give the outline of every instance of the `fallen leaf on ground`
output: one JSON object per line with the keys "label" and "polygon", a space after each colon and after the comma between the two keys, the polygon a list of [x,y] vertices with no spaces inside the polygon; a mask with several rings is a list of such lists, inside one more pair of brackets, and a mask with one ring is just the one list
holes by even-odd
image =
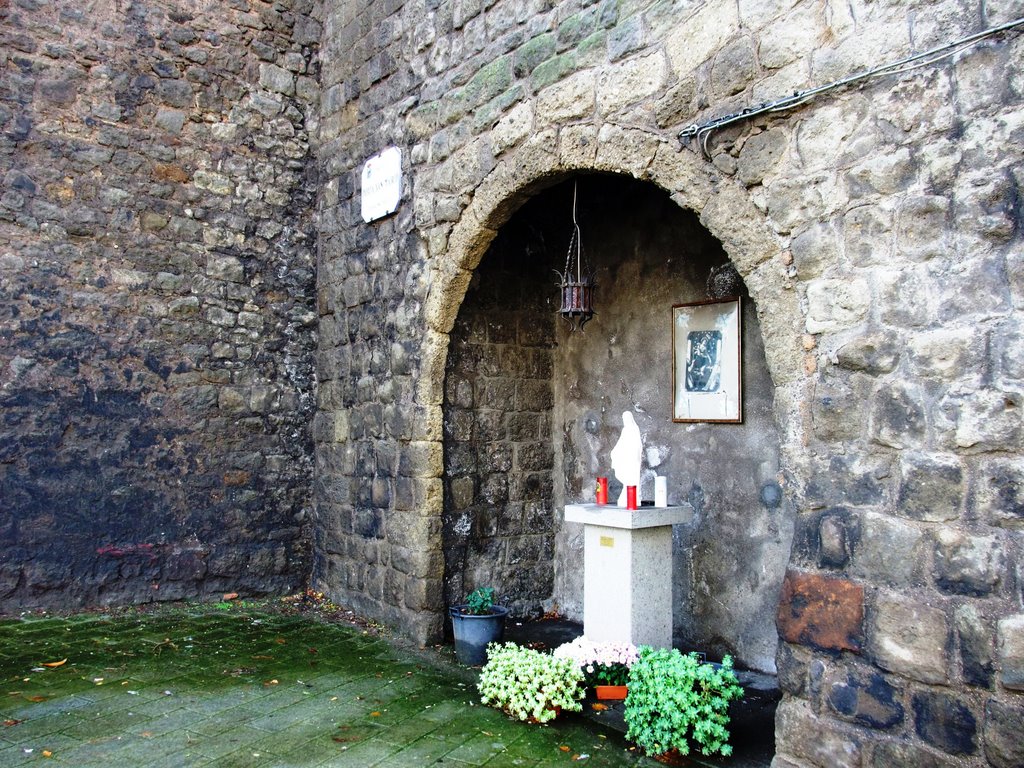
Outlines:
{"label": "fallen leaf on ground", "polygon": [[566,745],[562,745],[558,748],[563,752],[568,752],[570,751],[570,747]]}
{"label": "fallen leaf on ground", "polygon": [[284,644],[287,642],[285,638],[281,637],[277,637],[279,638],[275,638],[275,643],[280,644]]}
{"label": "fallen leaf on ground", "polygon": [[370,713],[371,718],[372,717],[377,717],[381,716],[381,712],[377,711],[374,711]]}
{"label": "fallen leaf on ground", "polygon": [[269,686],[278,685],[279,681],[277,679],[273,679],[271,680],[263,682],[265,686]]}
{"label": "fallen leaf on ground", "polygon": [[601,703],[593,703],[591,706],[594,711],[604,711],[610,708],[606,705]]}
{"label": "fallen leaf on ground", "polygon": [[54,668],[59,667],[67,663],[68,658],[61,659],[63,660],[52,662],[46,662],[42,663],[42,666],[50,668]]}
{"label": "fallen leaf on ground", "polygon": [[52,751],[48,750],[43,750],[42,754],[44,757],[49,758],[53,755]]}
{"label": "fallen leaf on ground", "polygon": [[39,702],[46,701],[46,696],[37,695],[26,697],[26,699],[31,702]]}
{"label": "fallen leaf on ground", "polygon": [[223,600],[233,600],[238,598],[238,593],[232,592],[230,593],[225,593],[223,596]]}
{"label": "fallen leaf on ground", "polygon": [[15,726],[25,721],[19,719],[7,719],[3,721],[3,726]]}
{"label": "fallen leaf on ground", "polygon": [[257,660],[273,660],[273,657],[268,655],[254,655],[250,658]]}

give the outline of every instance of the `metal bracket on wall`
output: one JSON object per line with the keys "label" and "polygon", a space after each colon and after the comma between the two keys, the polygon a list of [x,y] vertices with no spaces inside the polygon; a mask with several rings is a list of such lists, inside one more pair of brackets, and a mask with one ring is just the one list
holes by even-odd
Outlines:
{"label": "metal bracket on wall", "polygon": [[927,66],[956,55],[981,40],[1024,25],[1024,18],[1019,18],[965,37],[951,43],[883,65],[857,73],[830,83],[794,93],[790,96],[748,107],[736,112],[702,123],[694,123],[679,132],[680,150],[689,144],[690,139],[696,138],[705,157],[709,159],[711,155],[707,145],[710,135],[715,131],[728,125],[764,114],[785,111],[798,107],[824,93],[868,80],[910,71]]}

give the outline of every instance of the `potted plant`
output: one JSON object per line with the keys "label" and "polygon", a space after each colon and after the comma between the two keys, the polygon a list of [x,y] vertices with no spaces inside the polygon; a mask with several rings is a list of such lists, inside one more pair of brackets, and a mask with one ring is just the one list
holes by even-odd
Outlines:
{"label": "potted plant", "polygon": [[492,642],[499,642],[503,639],[505,622],[508,611],[505,607],[494,604],[495,593],[493,588],[482,587],[474,590],[466,598],[465,602],[450,608],[456,655],[460,663],[472,666],[480,666],[485,662],[487,645]]}
{"label": "potted plant", "polygon": [[511,716],[524,721],[544,723],[554,718],[562,711],[581,711],[581,701],[584,695],[582,670],[571,659],[548,654],[511,643],[489,645],[486,663],[481,671],[478,686],[484,704],[489,704],[503,710]]}
{"label": "potted plant", "polygon": [[654,757],[675,751],[683,755],[689,754],[691,739],[703,755],[731,755],[732,749],[728,742],[729,702],[744,695],[733,670],[731,657],[725,656],[721,664],[703,663],[696,653],[684,655],[677,650],[642,647],[637,661],[631,666],[629,674],[629,694],[626,700],[624,716],[627,727],[627,736]]}
{"label": "potted plant", "polygon": [[582,636],[560,646],[554,652],[554,656],[572,659],[583,671],[587,686],[594,688],[596,698],[600,700],[621,700],[626,698],[629,669],[638,658],[637,648],[633,644],[622,642],[594,642]]}

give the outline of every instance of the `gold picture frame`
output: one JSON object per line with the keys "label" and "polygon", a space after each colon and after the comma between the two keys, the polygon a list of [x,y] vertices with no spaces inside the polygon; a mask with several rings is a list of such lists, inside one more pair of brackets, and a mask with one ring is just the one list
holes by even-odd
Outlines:
{"label": "gold picture frame", "polygon": [[678,304],[672,307],[673,377],[673,422],[742,423],[742,346],[741,329],[742,309],[740,297]]}

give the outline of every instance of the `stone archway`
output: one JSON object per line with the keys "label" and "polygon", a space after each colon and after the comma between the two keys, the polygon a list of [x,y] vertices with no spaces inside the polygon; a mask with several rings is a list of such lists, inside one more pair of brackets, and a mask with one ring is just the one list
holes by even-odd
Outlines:
{"label": "stone archway", "polygon": [[[483,181],[449,237],[445,257],[435,265],[427,306],[429,328],[424,361],[430,373],[420,378],[419,400],[434,416],[431,421],[440,425],[445,367],[451,332],[474,271],[498,232],[526,200],[576,172],[604,171],[632,177],[668,191],[678,208],[699,212],[700,224],[719,241],[739,271],[759,312],[767,362],[776,396],[776,419],[782,431],[783,455],[795,453],[785,448],[798,448],[802,422],[786,404],[799,402],[803,376],[803,351],[800,347],[802,322],[795,292],[787,283],[779,240],[766,227],[765,219],[746,195],[731,183],[718,180],[698,158],[641,131],[607,129],[587,140],[579,128],[567,128],[533,140],[496,167]],[[440,517],[443,505],[442,494],[435,494],[436,512]]]}
{"label": "stone archway", "polygon": [[[747,193],[734,182],[713,174],[704,160],[650,132],[605,125],[600,131],[591,126],[573,126],[543,131],[506,156],[482,182],[448,236],[443,258],[432,264],[431,286],[425,306],[426,330],[416,401],[423,409],[430,439],[439,441],[445,365],[451,330],[475,269],[502,225],[533,193],[575,172],[605,171],[652,182],[669,193],[677,206],[697,212],[702,225],[720,242],[746,284],[759,313],[768,367],[776,389],[776,411],[783,437],[783,451],[791,467],[801,462],[799,449],[805,427],[799,404],[805,383],[803,336],[804,321],[796,291],[789,279],[781,243]],[[436,492],[430,496],[428,513],[441,513],[442,498]]]}
{"label": "stone archway", "polygon": [[[572,126],[540,133],[503,159],[479,186],[448,237],[444,260],[434,265],[425,314],[428,328],[424,346],[425,375],[420,378],[416,401],[427,407],[439,406],[442,397],[444,363],[449,335],[473,272],[503,223],[536,191],[578,171],[605,171],[648,181],[669,192],[679,207],[697,212],[701,223],[722,245],[748,287],[760,311],[764,329],[767,360],[776,387],[790,389],[803,379],[801,343],[803,320],[797,296],[787,278],[782,246],[762,213],[739,186],[712,173],[701,158],[653,134],[639,130],[606,126],[598,132],[591,126]],[[802,427],[788,412],[782,426],[787,434]]]}

